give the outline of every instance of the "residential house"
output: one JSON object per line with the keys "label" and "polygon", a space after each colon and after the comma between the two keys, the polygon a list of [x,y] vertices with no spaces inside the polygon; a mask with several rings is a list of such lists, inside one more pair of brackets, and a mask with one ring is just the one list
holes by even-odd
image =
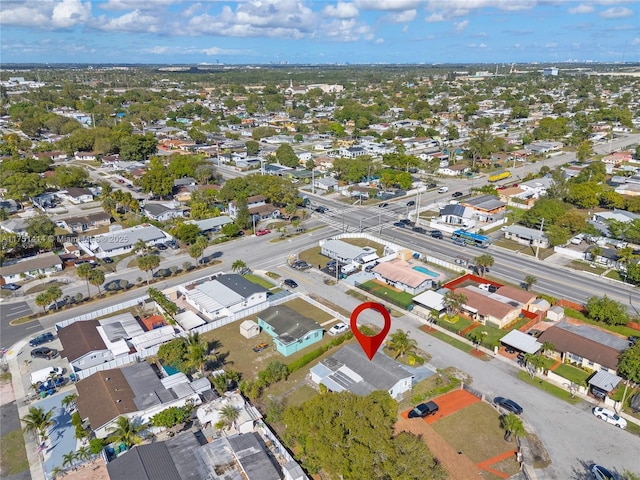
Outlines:
{"label": "residential house", "polygon": [[97,160],[97,156],[98,154],[94,152],[88,152],[76,151],[74,155],[74,159],[76,160],[89,161],[93,161]]}
{"label": "residential house", "polygon": [[461,163],[463,164],[456,164],[438,168],[438,173],[442,175],[453,176],[459,176],[470,172],[470,168],[467,164]]}
{"label": "residential house", "polygon": [[455,288],[455,294],[464,294],[467,300],[462,308],[471,317],[482,324],[489,323],[496,325],[498,328],[502,328],[517,319],[523,309],[527,310],[527,306],[535,300],[536,296],[522,290],[507,286],[500,287],[496,292],[492,293],[481,289],[475,286],[468,286],[463,288]]}
{"label": "residential house", "polygon": [[332,177],[329,176],[321,178],[314,178],[314,187],[319,190],[326,192],[334,191],[338,186],[338,181]]}
{"label": "residential house", "polygon": [[165,222],[175,218],[184,217],[184,208],[176,208],[173,204],[169,205],[158,203],[146,203],[143,209],[143,214],[149,218],[156,221]]}
{"label": "residential house", "polygon": [[202,426],[215,426],[219,421],[223,419],[221,413],[226,407],[231,406],[239,413],[233,424],[228,427],[230,434],[244,434],[253,432],[256,428],[262,418],[262,414],[239,393],[235,392],[227,392],[219,397],[199,406],[196,412],[196,417]]}
{"label": "residential house", "polygon": [[534,247],[548,248],[550,244],[549,240],[544,233],[537,229],[533,229],[514,224],[502,228],[505,238],[513,240],[523,245],[528,245]]}
{"label": "residential house", "polygon": [[57,162],[67,160],[68,156],[65,152],[59,151],[48,151],[46,152],[34,153],[33,156],[34,159],[50,159],[54,162]]}
{"label": "residential house", "polygon": [[544,177],[538,178],[524,182],[518,184],[518,188],[522,189],[525,193],[528,198],[538,198],[546,194],[547,190],[550,188],[553,183],[553,180],[551,176],[546,176]]}
{"label": "residential house", "polygon": [[380,351],[370,361],[358,344],[351,343],[342,347],[330,357],[322,360],[310,370],[311,380],[318,385],[324,385],[329,390],[335,392],[348,391],[356,395],[365,396],[375,391],[386,391],[395,399],[400,399],[404,393],[411,390],[413,383],[413,374],[404,369],[402,365],[388,357]]}
{"label": "residential house", "polygon": [[381,262],[371,270],[376,279],[393,287],[414,295],[416,295],[432,287],[439,275],[433,271],[431,275],[423,272],[428,270],[421,267],[423,271],[413,268],[407,261],[397,258],[389,261]]}
{"label": "residential house", "polygon": [[113,360],[114,356],[113,352],[108,348],[98,329],[100,325],[98,320],[88,320],[86,321],[78,321],[71,324],[58,330],[57,334],[62,344],[62,348],[61,357],[66,358],[75,372],[98,365]]}
{"label": "residential house", "polygon": [[83,203],[93,202],[93,195],[91,191],[85,188],[73,187],[58,192],[57,196],[72,203],[76,205]]}
{"label": "residential house", "polygon": [[503,218],[506,211],[506,204],[493,195],[479,195],[471,198],[460,203],[462,206],[470,208],[472,211],[471,218],[484,223],[491,223]]}
{"label": "residential house", "polygon": [[[76,383],[78,396],[75,402],[82,422],[88,421],[97,438],[107,438],[118,417],[127,416],[133,424],[145,424],[156,414],[170,407],[181,407],[189,403],[199,405],[201,401],[199,396],[186,378],[180,383],[175,383],[171,377],[161,380],[148,362],[139,362],[117,369],[99,371]],[[167,382],[171,387],[164,386]]]}
{"label": "residential house", "polygon": [[95,213],[79,216],[64,218],[56,221],[57,225],[72,233],[82,233],[86,231],[95,229],[112,224],[111,223],[111,217],[109,214],[101,212],[97,212]]}
{"label": "residential house", "polygon": [[213,217],[201,220],[189,220],[184,223],[190,224],[194,224],[199,228],[202,233],[216,233],[220,231],[223,226],[234,222],[230,217],[226,216],[220,216],[216,217]]}
{"label": "residential house", "polygon": [[469,229],[475,227],[476,222],[471,217],[473,213],[473,210],[460,204],[447,204],[439,211],[439,222],[459,228]]}
{"label": "residential house", "polygon": [[446,311],[446,307],[444,299],[445,295],[439,291],[427,290],[418,295],[413,298],[413,307],[412,312],[424,318],[429,318],[433,315],[439,317]]}
{"label": "residential house", "polygon": [[335,240],[332,239],[321,242],[321,254],[344,263],[348,264],[352,263],[363,264],[371,262],[377,259],[378,256],[375,249],[371,247],[359,247],[340,240]]}
{"label": "residential house", "polygon": [[0,200],[0,210],[4,210],[5,212],[6,213],[10,215],[17,212],[20,208],[19,204],[13,199],[7,199],[5,200]]}
{"label": "residential house", "polygon": [[113,230],[107,233],[89,237],[83,237],[79,239],[78,245],[82,250],[91,255],[101,258],[125,254],[131,252],[138,241],[143,240],[147,246],[152,246],[156,244],[165,242],[174,239],[171,235],[150,224],[142,224],[125,229]]}
{"label": "residential house", "polygon": [[240,275],[236,274],[220,274],[215,279],[196,284],[182,285],[178,287],[178,291],[184,296],[186,302],[199,312],[205,318],[210,321],[229,316],[250,308],[267,307],[267,290],[257,284],[250,282]]}
{"label": "residential house", "polygon": [[12,283],[27,279],[37,278],[41,275],[48,276],[54,274],[63,270],[63,264],[58,255],[52,252],[48,252],[29,258],[20,260],[15,263],[4,263],[0,268],[0,282],[2,279],[6,283]]}
{"label": "residential house", "polygon": [[[281,214],[281,209],[265,202],[267,198],[262,195],[256,195],[247,198],[247,204],[250,215],[258,220],[267,219],[271,219],[279,217]],[[237,215],[237,204],[235,200],[229,203],[228,208],[229,216],[235,219]]]}
{"label": "residential house", "polygon": [[8,233],[23,237],[27,235],[27,228],[29,224],[29,219],[25,218],[15,217],[2,222],[0,222],[0,229]]}
{"label": "residential house", "polygon": [[286,357],[306,348],[311,345],[320,341],[323,335],[323,329],[316,321],[304,316],[296,311],[285,305],[271,306],[258,314],[258,325],[272,337],[277,351]]}
{"label": "residential house", "polygon": [[526,145],[525,144],[525,149],[535,153],[547,153],[560,150],[563,146],[562,142],[552,141],[535,141],[531,143]]}
{"label": "residential house", "polygon": [[544,331],[537,340],[542,343],[549,342],[554,345],[554,350],[561,355],[561,360],[575,363],[582,367],[594,370],[603,370],[615,374],[618,366],[618,358],[621,352],[629,347],[628,340],[605,331],[585,324],[562,321]]}

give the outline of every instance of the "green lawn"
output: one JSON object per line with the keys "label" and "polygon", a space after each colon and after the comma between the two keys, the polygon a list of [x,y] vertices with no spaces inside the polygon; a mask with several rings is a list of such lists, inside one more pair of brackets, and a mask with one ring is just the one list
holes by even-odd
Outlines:
{"label": "green lawn", "polygon": [[482,340],[482,344],[485,346],[492,346],[498,344],[500,339],[504,336],[509,332],[508,330],[500,329],[491,325],[487,324],[485,325],[481,325],[467,333],[466,338],[469,338],[469,335],[478,328],[487,333]]}
{"label": "green lawn", "polygon": [[576,270],[590,272],[599,275],[603,274],[607,269],[606,267],[596,266],[592,267],[591,265],[596,265],[594,264],[579,260],[574,260],[568,265],[572,268]]}
{"label": "green lawn", "polygon": [[581,402],[581,399],[577,397],[571,398],[569,391],[536,377],[532,378],[530,376],[527,372],[520,371],[517,376],[522,381],[539,388],[571,404],[577,404]]}
{"label": "green lawn", "polygon": [[562,364],[552,371],[561,376],[578,385],[586,386],[586,380],[591,374],[581,369],[568,364]]}
{"label": "green lawn", "polygon": [[253,283],[263,287],[267,289],[272,289],[275,285],[267,280],[261,277],[254,274],[245,274],[247,275],[243,275],[243,277]]}
{"label": "green lawn", "polygon": [[470,353],[474,347],[454,338],[447,334],[436,330],[431,330],[427,332],[427,333],[450,345],[451,345],[467,353]]}
{"label": "green lawn", "polygon": [[23,431],[19,429],[8,433],[0,438],[0,468],[3,478],[29,470],[29,466],[24,441]]}
{"label": "green lawn", "polygon": [[438,319],[437,324],[450,331],[454,332],[458,332],[462,331],[468,327],[473,324],[473,321],[468,319],[456,316],[451,319],[454,321],[449,321],[442,317]]}
{"label": "green lawn", "polygon": [[398,291],[373,280],[371,280],[362,284],[365,288],[369,289],[371,293],[375,292],[375,295],[382,299],[388,298],[402,305],[411,305],[413,297],[413,295],[403,291]]}
{"label": "green lawn", "polygon": [[608,325],[602,322],[598,322],[588,318],[585,314],[568,308],[564,308],[565,314],[567,316],[584,322],[592,325],[597,326],[615,333],[617,333],[626,337],[631,336],[637,336],[639,331],[623,325]]}

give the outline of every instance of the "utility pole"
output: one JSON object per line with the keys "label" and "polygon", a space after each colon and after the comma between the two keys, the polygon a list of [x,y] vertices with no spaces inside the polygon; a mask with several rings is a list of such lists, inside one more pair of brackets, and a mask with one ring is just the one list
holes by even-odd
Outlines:
{"label": "utility pole", "polygon": [[538,240],[537,246],[536,249],[536,259],[538,259],[539,253],[540,243],[542,235],[545,218],[542,218],[540,229],[540,237]]}
{"label": "utility pole", "polygon": [[314,173],[315,171],[312,167],[312,194],[315,194],[315,188]]}

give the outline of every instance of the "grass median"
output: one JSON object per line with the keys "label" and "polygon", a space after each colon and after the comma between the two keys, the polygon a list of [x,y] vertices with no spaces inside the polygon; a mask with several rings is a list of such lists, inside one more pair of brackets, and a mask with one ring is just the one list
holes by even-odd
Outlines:
{"label": "grass median", "polygon": [[570,392],[564,389],[539,378],[535,377],[532,378],[527,372],[520,371],[517,376],[519,379],[559,398],[567,402],[575,405],[582,401],[579,397],[572,397]]}

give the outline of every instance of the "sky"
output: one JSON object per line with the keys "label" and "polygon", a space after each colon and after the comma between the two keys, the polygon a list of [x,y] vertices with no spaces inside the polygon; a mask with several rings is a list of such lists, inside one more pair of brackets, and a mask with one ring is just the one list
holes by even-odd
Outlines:
{"label": "sky", "polygon": [[231,64],[387,64],[573,62],[640,62],[640,0],[569,1],[565,0],[239,0],[2,0],[0,7],[0,63]]}

